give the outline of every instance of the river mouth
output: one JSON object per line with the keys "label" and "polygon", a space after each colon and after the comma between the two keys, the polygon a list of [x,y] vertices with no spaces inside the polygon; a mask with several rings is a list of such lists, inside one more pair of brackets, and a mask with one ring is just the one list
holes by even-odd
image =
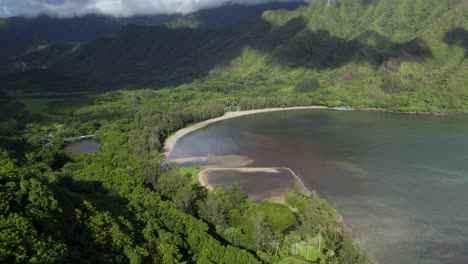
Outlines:
{"label": "river mouth", "polygon": [[[422,116],[372,112],[345,112],[314,110],[301,110],[259,114],[225,120],[197,130],[181,139],[170,154],[177,157],[218,156],[235,155],[247,157],[252,161],[248,167],[289,167],[299,176],[308,188],[316,190],[337,209],[362,245],[382,263],[468,263],[468,176],[468,116]],[[251,184],[250,188],[261,188],[267,179]]]}

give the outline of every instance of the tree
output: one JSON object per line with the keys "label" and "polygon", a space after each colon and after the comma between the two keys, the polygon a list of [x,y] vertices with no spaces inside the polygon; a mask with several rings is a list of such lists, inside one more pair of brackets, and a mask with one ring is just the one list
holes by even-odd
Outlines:
{"label": "tree", "polygon": [[[158,251],[162,256],[162,263],[166,264],[181,263],[180,261],[182,257],[182,255],[177,247],[169,242],[165,242],[166,239],[160,239],[164,241],[162,242],[158,245]],[[170,236],[170,233],[165,233],[164,232],[165,236]]]}
{"label": "tree", "polygon": [[237,209],[241,211],[247,207],[247,196],[241,188],[239,184],[238,183],[234,183],[224,190],[223,194],[223,198],[228,210],[235,209]]}
{"label": "tree", "polygon": [[160,132],[159,127],[155,126],[156,127],[151,127],[145,126],[145,128],[132,130],[129,134],[128,139],[128,145],[132,151],[136,153],[141,155],[146,156],[151,152],[160,150],[161,146],[160,139]]}
{"label": "tree", "polygon": [[53,137],[51,141],[52,145],[52,148],[55,150],[61,150],[66,144],[64,140],[64,138],[56,136],[57,137]]}
{"label": "tree", "polygon": [[156,151],[151,151],[149,155],[140,162],[140,168],[142,171],[145,179],[145,183],[149,186],[156,188],[157,182],[160,176],[164,173],[163,171],[163,167],[162,165],[165,158],[165,156]]}
{"label": "tree", "polygon": [[266,224],[264,215],[261,213],[257,213],[256,215],[251,218],[251,220],[253,224],[253,230],[252,235],[253,245],[259,250],[264,250],[271,240],[273,235],[271,231]]}
{"label": "tree", "polygon": [[174,166],[172,166],[162,174],[157,181],[155,188],[163,197],[171,199],[175,196],[179,189],[180,189],[185,185],[187,184],[187,180],[186,177],[181,176],[179,172],[178,173],[178,168]]}
{"label": "tree", "polygon": [[28,167],[24,168],[16,167],[15,162],[4,150],[0,149],[0,157],[2,161],[0,169],[0,262],[5,263],[13,263],[36,262],[40,261],[53,263],[65,261],[67,251],[67,246],[56,239],[58,236],[54,233],[58,224],[53,217],[60,213],[57,202],[50,187],[39,180],[41,175],[40,170],[34,170]]}
{"label": "tree", "polygon": [[299,230],[301,236],[307,239],[313,238],[317,233],[320,223],[319,217],[317,216],[316,209],[317,211],[316,206],[313,205],[311,201],[309,201],[304,210],[303,214],[301,214],[301,226]]}
{"label": "tree", "polygon": [[298,244],[301,240],[301,236],[295,231],[293,231],[286,235],[284,239],[285,243],[288,247],[290,249],[290,253],[293,255],[297,255],[298,253]]}
{"label": "tree", "polygon": [[224,233],[224,237],[229,241],[235,246],[239,246],[242,238],[242,232],[240,228],[232,227],[228,227],[230,228],[225,229],[223,233]]}
{"label": "tree", "polygon": [[189,184],[185,184],[180,188],[178,190],[172,198],[173,201],[178,209],[186,213],[193,213],[195,210],[195,202],[197,198],[197,193]]}
{"label": "tree", "polygon": [[177,208],[187,213],[191,213],[195,211],[195,206],[194,202],[197,197],[197,193],[191,185],[190,178],[180,174],[177,167],[173,166],[168,170],[161,175],[157,181],[155,188],[161,193],[163,197],[171,199],[175,204]]}
{"label": "tree", "polygon": [[298,93],[305,93],[309,92],[313,90],[318,90],[316,89],[320,88],[320,84],[318,80],[315,78],[306,78],[301,80],[297,83],[296,84],[294,88],[294,91]]}
{"label": "tree", "polygon": [[205,200],[200,203],[199,208],[199,212],[200,216],[208,222],[215,225],[222,224],[224,225],[226,222],[226,214],[227,210],[226,205],[221,197],[220,197],[214,192],[209,192]]}
{"label": "tree", "polygon": [[29,162],[39,164],[45,165],[49,167],[54,170],[61,168],[66,164],[70,159],[68,155],[64,150],[53,147],[52,149],[42,148],[39,149],[26,155],[29,161]]}
{"label": "tree", "polygon": [[357,264],[366,263],[366,255],[360,252],[359,248],[355,245],[350,234],[346,233],[338,232],[333,230],[327,229],[324,233],[324,241],[327,247],[328,252],[327,253],[330,259],[335,260],[339,263],[344,263]]}

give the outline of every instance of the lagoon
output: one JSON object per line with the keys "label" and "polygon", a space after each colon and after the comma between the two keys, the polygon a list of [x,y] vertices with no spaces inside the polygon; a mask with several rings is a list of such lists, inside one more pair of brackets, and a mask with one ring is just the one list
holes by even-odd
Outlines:
{"label": "lagoon", "polygon": [[[294,110],[251,115],[221,121],[195,131],[180,139],[171,153],[170,158],[184,158],[237,155],[253,161],[247,166],[256,167],[291,167],[308,188],[316,190],[343,215],[345,222],[352,230],[358,242],[382,263],[468,263],[468,116],[427,116],[387,113],[383,112],[312,110]],[[249,183],[250,188],[263,188],[266,179],[260,178]],[[215,175],[218,182],[222,175]]]}

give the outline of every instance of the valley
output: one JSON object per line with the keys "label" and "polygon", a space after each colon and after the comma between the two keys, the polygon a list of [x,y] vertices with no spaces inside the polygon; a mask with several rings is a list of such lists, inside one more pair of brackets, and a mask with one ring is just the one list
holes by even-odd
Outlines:
{"label": "valley", "polygon": [[[0,18],[0,253],[0,262],[11,263],[417,263],[466,263],[465,173],[465,134],[468,109],[467,61],[468,2],[463,0],[365,0],[317,0],[306,3],[293,1],[243,5],[236,1],[189,13],[147,14],[124,17],[94,14],[72,17],[49,16]],[[91,134],[94,140],[70,143],[68,139]]]}

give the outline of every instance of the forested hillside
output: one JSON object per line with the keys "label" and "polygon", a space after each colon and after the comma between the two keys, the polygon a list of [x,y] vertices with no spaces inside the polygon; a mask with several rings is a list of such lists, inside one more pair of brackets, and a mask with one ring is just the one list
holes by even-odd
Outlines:
{"label": "forested hillside", "polygon": [[[325,82],[326,86],[332,86],[329,91],[336,89],[341,98],[336,97],[337,103],[349,100],[350,90],[358,94],[361,104],[370,104],[380,107],[397,107],[403,109],[430,109],[466,111],[467,103],[467,77],[465,73],[467,68],[466,50],[468,21],[468,1],[447,1],[324,1],[316,1],[308,7],[291,12],[266,12],[264,18],[277,26],[287,25],[295,21],[301,21],[307,26],[285,42],[276,54],[282,58],[289,58],[289,65],[311,69],[307,73],[318,74],[319,81]],[[320,52],[329,45],[325,40],[338,40],[330,53]],[[347,50],[344,54],[339,50]]]}
{"label": "forested hillside", "polygon": [[0,39],[3,43],[0,47],[0,75],[11,72],[19,72],[41,68],[53,63],[58,59],[66,55],[80,44],[115,34],[128,25],[136,25],[152,27],[189,28],[223,28],[238,23],[250,23],[260,20],[262,13],[267,10],[284,9],[294,9],[305,4],[301,1],[270,3],[253,5],[249,6],[227,3],[220,7],[216,7],[188,14],[179,14],[143,15],[128,17],[116,17],[100,15],[88,15],[80,17],[62,18],[43,15],[31,18],[23,17],[14,17],[0,20]]}
{"label": "forested hillside", "polygon": [[[285,196],[285,204],[251,203],[238,186],[207,192],[196,180],[197,168],[182,169],[165,164],[162,147],[165,139],[179,129],[200,121],[220,116],[226,111],[305,105],[373,107],[403,111],[468,112],[467,59],[468,2],[463,0],[438,1],[434,0],[315,0],[307,6],[292,10],[275,10],[264,12],[260,18],[236,23],[227,22],[222,28],[205,26],[222,17],[233,20],[222,11],[214,21],[200,15],[213,10],[190,15],[162,27],[126,25],[110,36],[80,43],[56,42],[33,47],[25,44],[26,51],[18,55],[18,71],[0,77],[0,258],[1,263],[287,263],[366,263],[372,260],[358,248],[344,227],[337,212],[316,194],[308,196],[294,189]],[[70,154],[64,150],[64,138],[95,133],[100,152],[88,154]],[[10,38],[7,22],[0,20],[0,35]],[[9,42],[0,49],[13,49],[18,47]],[[153,25],[141,16],[139,23]],[[259,15],[258,9],[253,9],[251,14]],[[51,148],[42,147],[49,142],[53,144]],[[23,67],[22,61],[34,67]]]}
{"label": "forested hillside", "polygon": [[[171,133],[190,124],[222,115],[226,107],[221,101],[199,102],[199,98],[183,92],[178,94],[173,91],[140,90],[129,92],[112,92],[95,98],[94,104],[75,108],[72,114],[63,115],[60,123],[35,123],[26,112],[2,116],[0,130],[0,242],[0,261],[7,263],[42,262],[53,263],[302,263],[328,261],[332,263],[364,263],[367,258],[352,241],[350,234],[345,231],[336,211],[316,195],[304,196],[299,190],[292,190],[286,197],[286,205],[267,202],[256,204],[251,203],[238,186],[208,192],[196,182],[197,168],[181,169],[171,166],[163,166],[162,143]],[[96,134],[99,145],[99,153],[72,155],[63,150],[64,138],[82,134]],[[14,105],[4,96],[4,105],[12,111]],[[286,100],[278,98],[271,103],[284,104]],[[53,143],[51,148],[42,147],[49,139]]]}
{"label": "forested hillside", "polygon": [[128,26],[114,36],[105,38],[77,47],[70,47],[66,55],[56,60],[47,62],[43,69],[11,76],[3,83],[14,88],[39,89],[46,86],[50,89],[63,90],[134,88],[159,88],[189,83],[195,80],[205,82],[224,80],[235,85],[248,82],[254,88],[256,82],[267,83],[272,90],[282,93],[306,93],[316,98],[316,103],[335,106],[376,107],[403,110],[462,112],[467,110],[466,70],[467,66],[466,44],[467,34],[467,2],[458,0],[444,1],[369,1],[351,0],[334,1],[318,0],[292,11],[284,10],[268,11],[263,14],[263,21],[246,24],[237,24],[221,29],[154,28]]}

